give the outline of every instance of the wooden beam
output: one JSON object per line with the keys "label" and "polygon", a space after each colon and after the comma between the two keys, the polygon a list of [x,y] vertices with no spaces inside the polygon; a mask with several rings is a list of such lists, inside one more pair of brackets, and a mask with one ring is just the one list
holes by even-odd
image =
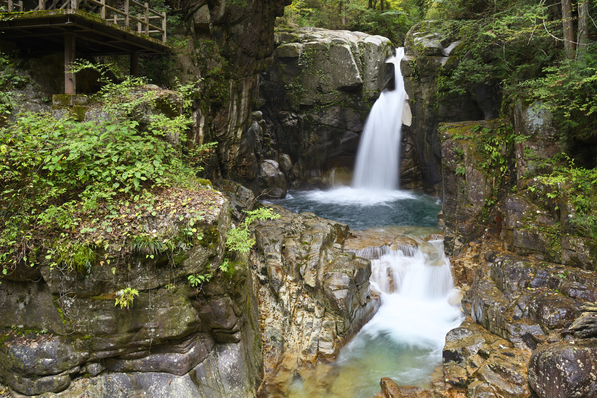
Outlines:
{"label": "wooden beam", "polygon": [[137,52],[131,52],[130,55],[130,75],[134,77],[138,77],[139,73],[139,53]]}
{"label": "wooden beam", "polygon": [[65,94],[76,94],[76,83],[75,74],[70,72],[72,66],[75,59],[76,48],[75,45],[75,34],[69,33],[64,35],[64,56],[65,78]]}

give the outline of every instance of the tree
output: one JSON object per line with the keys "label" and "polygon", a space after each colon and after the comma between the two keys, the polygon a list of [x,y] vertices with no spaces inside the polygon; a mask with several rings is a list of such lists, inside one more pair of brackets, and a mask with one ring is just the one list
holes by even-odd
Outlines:
{"label": "tree", "polygon": [[562,20],[564,36],[564,46],[566,57],[569,59],[573,59],[575,56],[575,51],[574,32],[572,14],[571,0],[561,0],[562,10]]}
{"label": "tree", "polygon": [[582,55],[587,53],[587,46],[589,45],[588,32],[589,2],[589,0],[580,0],[578,4],[578,20],[577,43],[577,51],[576,55],[577,59]]}

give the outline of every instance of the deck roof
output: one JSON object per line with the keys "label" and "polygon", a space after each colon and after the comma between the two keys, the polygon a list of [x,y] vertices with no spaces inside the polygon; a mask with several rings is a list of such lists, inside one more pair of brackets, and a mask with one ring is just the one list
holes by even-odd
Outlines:
{"label": "deck roof", "polygon": [[58,52],[62,52],[64,48],[64,34],[75,34],[77,52],[93,55],[144,53],[162,54],[170,50],[169,46],[164,42],[101,18],[100,16],[78,9],[61,9],[59,10],[48,10],[13,13],[3,13],[0,17],[0,38],[15,43],[21,50],[31,54],[40,54]]}

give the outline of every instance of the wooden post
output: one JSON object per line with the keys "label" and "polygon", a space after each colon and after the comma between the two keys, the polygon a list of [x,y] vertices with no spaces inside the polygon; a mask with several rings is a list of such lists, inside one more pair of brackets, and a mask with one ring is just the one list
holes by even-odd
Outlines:
{"label": "wooden post", "polygon": [[130,75],[134,77],[138,77],[139,56],[138,52],[131,52],[130,55]]}
{"label": "wooden post", "polygon": [[13,0],[8,0],[8,12],[12,12],[13,10]]}
{"label": "wooden post", "polygon": [[64,56],[65,78],[65,94],[76,94],[76,85],[75,74],[70,72],[73,62],[75,58],[75,35],[71,33],[69,34],[65,34],[64,39]]}
{"label": "wooden post", "polygon": [[124,19],[125,17],[124,23],[124,25],[127,29],[129,26],[129,21],[130,23],[129,16],[129,0],[125,0],[124,7],[124,12],[125,14]]}
{"label": "wooden post", "polygon": [[100,17],[103,19],[107,18],[106,17],[106,4],[105,0],[101,0]]}
{"label": "wooden post", "polygon": [[19,11],[22,12],[23,12],[23,4],[22,0],[18,2],[19,7]]}
{"label": "wooden post", "polygon": [[164,42],[166,42],[166,13],[164,12],[162,12],[162,27],[163,31],[162,40]]}
{"label": "wooden post", "polygon": [[39,0],[39,10],[45,10],[45,0]]}
{"label": "wooden post", "polygon": [[145,9],[145,34],[148,35],[149,35],[149,8],[148,3],[144,3]]}
{"label": "wooden post", "polygon": [[73,10],[77,10],[78,8],[78,0],[71,0],[71,9]]}
{"label": "wooden post", "polygon": [[[137,29],[138,33],[141,33],[142,31],[142,26],[141,22],[137,22]],[[141,14],[138,13],[137,15],[137,19],[140,20],[141,20]]]}

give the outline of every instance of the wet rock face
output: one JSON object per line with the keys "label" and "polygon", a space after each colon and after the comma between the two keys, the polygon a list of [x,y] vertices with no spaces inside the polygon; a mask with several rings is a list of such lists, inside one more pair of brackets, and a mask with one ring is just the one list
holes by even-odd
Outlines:
{"label": "wet rock face", "polygon": [[593,304],[597,290],[597,280],[593,274],[574,268],[504,253],[494,253],[487,251],[483,259],[477,259],[478,267],[474,282],[462,301],[464,310],[470,317],[461,326],[448,333],[443,353],[444,369],[446,383],[470,397],[530,396],[529,385],[539,397],[592,397],[597,391],[595,364],[597,326],[597,307]]}
{"label": "wet rock face", "polygon": [[260,166],[259,183],[260,193],[261,191],[264,198],[283,198],[286,196],[287,188],[286,178],[280,170],[279,164],[275,160],[267,159]]}
{"label": "wet rock face", "polygon": [[[487,225],[488,201],[495,201],[495,196],[501,187],[499,178],[494,175],[497,171],[484,165],[487,160],[481,151],[485,144],[480,136],[479,131],[484,130],[490,131],[498,129],[500,125],[500,120],[493,119],[485,121],[450,123],[440,123],[441,159],[443,178],[443,196],[442,207],[445,229],[444,245],[448,254],[458,254],[462,245],[478,238],[486,232]],[[501,226],[501,221],[491,226],[491,233],[499,235]],[[508,158],[508,148],[504,145],[499,149],[501,157]]]}
{"label": "wet rock face", "polygon": [[[126,397],[146,393],[156,397],[209,396],[224,397],[230,396],[251,397],[255,395],[261,367],[257,306],[247,263],[239,261],[233,274],[214,273],[223,256],[226,232],[231,226],[227,201],[218,193],[212,191],[208,208],[204,208],[204,219],[195,225],[204,238],[178,256],[172,265],[164,255],[157,255],[152,259],[144,255],[120,257],[118,247],[109,247],[90,268],[89,273],[81,274],[45,264],[6,276],[0,287],[0,381],[20,394],[36,395],[55,391],[57,397],[76,397],[82,391],[97,397]],[[126,287],[136,288],[139,293],[128,310],[114,305],[116,293]],[[213,272],[215,276],[199,288],[192,288],[187,281],[188,275],[200,275]],[[155,228],[175,229],[177,217],[163,218]]]}
{"label": "wet rock face", "polygon": [[341,345],[356,333],[360,327],[370,319],[378,308],[379,301],[369,295],[370,262],[344,251],[342,246],[349,230],[346,225],[319,218],[309,213],[295,214],[281,208],[275,207],[281,218],[274,221],[261,221],[254,228],[258,249],[251,254],[250,260],[257,286],[260,305],[262,336],[265,366],[264,394],[285,394],[293,379],[296,371],[318,360],[335,357]]}
{"label": "wet rock face", "polygon": [[499,96],[494,95],[490,87],[481,87],[463,95],[447,94],[437,97],[437,78],[440,70],[453,67],[459,62],[459,57],[454,54],[460,43],[456,38],[446,36],[437,32],[438,28],[433,21],[424,21],[412,27],[405,40],[405,56],[402,61],[401,68],[405,81],[405,87],[409,97],[413,118],[412,128],[415,138],[415,144],[422,170],[424,186],[426,190],[439,194],[441,190],[442,174],[441,168],[442,154],[438,125],[443,122],[457,122],[489,119],[496,116],[495,109],[499,108]]}
{"label": "wet rock face", "polygon": [[[339,31],[306,28],[294,31],[276,33],[276,47],[272,64],[263,76],[261,95],[265,102],[263,109],[272,141],[264,144],[269,157],[282,163],[281,156],[288,156],[293,164],[292,176],[285,172],[287,179],[295,179],[298,185],[330,186],[336,183],[349,184],[362,129],[366,118],[373,103],[394,75],[393,65],[384,63],[395,51],[389,40],[380,36],[373,36],[358,32]],[[413,160],[404,165],[413,185],[417,170],[411,170],[416,166]],[[403,151],[405,157],[414,157],[406,142]]]}
{"label": "wet rock face", "polygon": [[593,397],[597,394],[597,339],[579,341],[553,344],[541,347],[534,351],[529,361],[529,384],[540,398]]}

